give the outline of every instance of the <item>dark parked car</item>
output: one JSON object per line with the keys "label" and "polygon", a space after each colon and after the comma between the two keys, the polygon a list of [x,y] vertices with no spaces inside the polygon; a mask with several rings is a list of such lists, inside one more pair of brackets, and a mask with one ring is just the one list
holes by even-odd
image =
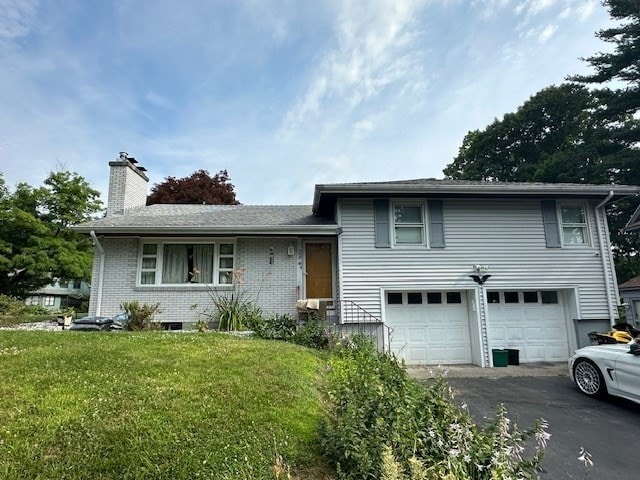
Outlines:
{"label": "dark parked car", "polygon": [[112,317],[100,316],[85,317],[74,320],[69,329],[71,330],[94,331],[99,331],[122,330],[124,325],[128,319],[128,316],[125,312]]}

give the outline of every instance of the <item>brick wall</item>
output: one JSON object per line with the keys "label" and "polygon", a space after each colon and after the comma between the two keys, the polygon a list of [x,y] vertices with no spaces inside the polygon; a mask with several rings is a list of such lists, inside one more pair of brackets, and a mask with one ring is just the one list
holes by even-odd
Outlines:
{"label": "brick wall", "polygon": [[109,162],[110,170],[109,189],[107,209],[107,215],[121,214],[127,209],[138,207],[146,205],[147,188],[148,178],[134,166],[126,160]]}
{"label": "brick wall", "polygon": [[[101,238],[101,243],[106,253],[101,315],[112,315],[121,312],[120,304],[126,301],[137,300],[142,303],[154,304],[159,303],[162,311],[155,319],[164,322],[179,322],[188,325],[202,318],[198,313],[211,306],[211,287],[203,284],[188,284],[171,287],[136,287],[139,239]],[[275,313],[295,315],[298,295],[299,269],[299,253],[297,238],[238,238],[235,268],[238,270],[236,291],[240,291],[245,297],[254,301],[262,310],[265,315]],[[90,314],[95,314],[98,294],[100,254],[96,249],[94,263]],[[290,244],[295,246],[295,254],[290,256],[286,253]],[[218,287],[217,292],[233,291],[235,287]]]}

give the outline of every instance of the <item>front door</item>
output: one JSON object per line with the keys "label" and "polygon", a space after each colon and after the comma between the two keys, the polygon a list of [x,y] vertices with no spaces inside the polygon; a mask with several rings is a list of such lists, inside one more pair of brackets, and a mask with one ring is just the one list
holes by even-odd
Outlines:
{"label": "front door", "polygon": [[328,242],[319,243],[313,242],[305,244],[305,262],[306,270],[305,274],[306,280],[306,298],[322,298],[329,299],[333,298],[333,267],[332,244]]}

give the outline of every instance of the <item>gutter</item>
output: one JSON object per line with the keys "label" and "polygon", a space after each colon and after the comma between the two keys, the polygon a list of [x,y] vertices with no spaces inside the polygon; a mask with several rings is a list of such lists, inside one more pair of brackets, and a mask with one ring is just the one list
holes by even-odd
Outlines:
{"label": "gutter", "polygon": [[[603,240],[602,226],[600,220],[598,217],[598,212],[600,212],[603,222],[607,222],[604,206],[613,198],[614,194],[613,190],[610,190],[606,198],[595,207],[596,217],[596,224],[600,249],[600,254],[605,283],[605,290],[610,323],[613,324],[615,317],[613,302],[611,291],[609,287],[609,277],[607,265],[607,260],[608,258],[612,269],[614,268],[610,248],[608,254],[605,248],[605,244]],[[615,272],[612,271],[613,285],[614,288],[617,292],[617,282]],[[609,239],[607,236],[606,242],[609,246]]]}
{"label": "gutter", "polygon": [[98,285],[96,303],[96,308],[95,315],[100,317],[101,313],[101,308],[103,289],[104,274],[105,258],[105,252],[103,248],[96,235],[94,230],[91,230],[89,233],[95,245],[99,251],[100,255],[100,262],[98,278]]}

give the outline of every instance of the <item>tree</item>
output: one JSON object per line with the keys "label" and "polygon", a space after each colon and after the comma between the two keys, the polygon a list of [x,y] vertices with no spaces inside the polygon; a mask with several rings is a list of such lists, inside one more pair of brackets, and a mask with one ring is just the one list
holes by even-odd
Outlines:
{"label": "tree", "polygon": [[98,191],[92,189],[83,177],[71,172],[52,172],[41,187],[35,189],[24,183],[18,184],[14,192],[10,194],[0,173],[0,292],[23,298],[30,292],[48,284],[55,278],[66,280],[76,279],[90,281],[93,260],[91,241],[68,228],[73,224],[87,220],[101,209]]}
{"label": "tree", "polygon": [[[614,51],[610,53],[598,53],[585,59],[596,71],[590,75],[577,75],[570,78],[574,81],[586,84],[598,84],[606,87],[597,92],[602,108],[597,114],[609,121],[612,134],[617,136],[619,140],[624,141],[630,146],[640,141],[640,122],[633,117],[640,109],[640,7],[637,0],[605,0],[604,4],[608,7],[611,17],[621,23],[614,27],[598,31],[595,35],[602,40],[615,45]],[[621,82],[623,86],[613,90],[607,87],[613,81]]]}
{"label": "tree", "polygon": [[160,204],[201,204],[224,205],[236,205],[240,203],[235,198],[234,186],[230,182],[227,170],[221,170],[212,177],[207,170],[199,170],[187,177],[181,178],[167,177],[164,182],[154,185],[151,190],[151,194],[147,198],[147,205]]}
{"label": "tree", "polygon": [[522,182],[538,181],[588,183],[607,183],[611,181],[611,172],[607,164],[607,159],[625,149],[624,145],[613,142],[602,129],[602,124],[591,114],[597,106],[597,99],[584,87],[574,83],[548,87],[535,94],[514,112],[505,114],[502,120],[497,119],[483,131],[475,130],[466,135],[457,157],[444,170],[446,177],[458,179]]}

